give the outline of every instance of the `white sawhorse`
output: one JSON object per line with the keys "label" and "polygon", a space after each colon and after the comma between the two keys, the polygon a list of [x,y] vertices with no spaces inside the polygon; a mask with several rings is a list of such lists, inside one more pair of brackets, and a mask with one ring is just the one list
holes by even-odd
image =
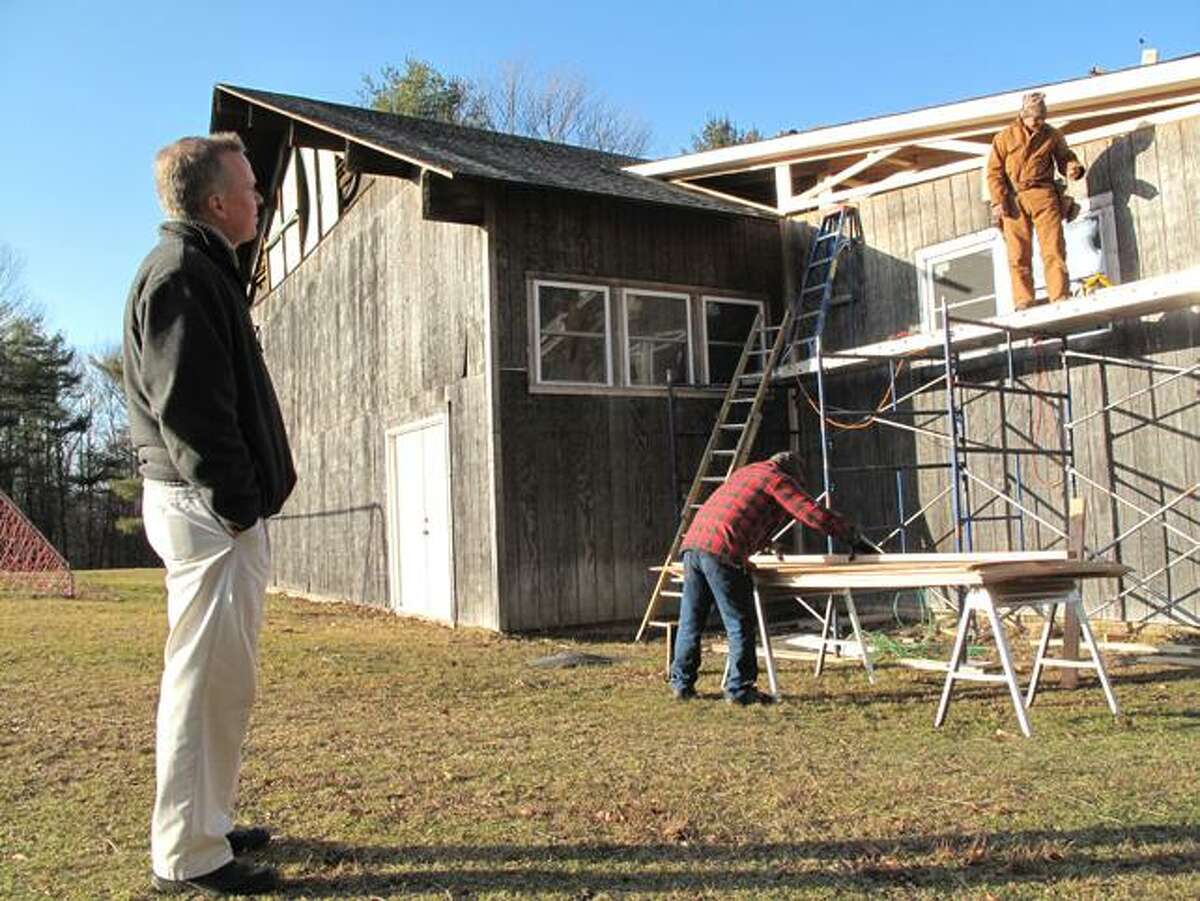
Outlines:
{"label": "white sawhorse", "polygon": [[827,598],[823,617],[799,595],[795,596],[796,601],[822,624],[822,628],[814,676],[821,677],[827,651],[832,646],[836,653],[843,643],[837,636],[835,630],[832,639],[829,632],[836,627],[836,614],[835,603],[839,598],[844,601],[851,623],[855,640],[859,647],[864,667],[870,684],[874,684],[875,681],[869,646],[862,632],[851,589],[846,589],[837,593],[830,593]]}
{"label": "white sawhorse", "polygon": [[[1114,716],[1119,716],[1119,708],[1087,619],[1078,588],[1056,598],[1007,596],[985,586],[969,588],[963,601],[954,644],[934,725],[939,728],[946,719],[953,683],[960,680],[1003,683],[1007,685],[1022,734],[1031,737],[1026,708],[1033,702],[1041,675],[1047,665],[1075,669],[1092,669],[1096,671],[1110,709]],[[1023,606],[1041,606],[1049,608],[1036,656],[1027,698],[1023,697],[1017,680],[999,609],[1016,609]],[[973,617],[976,613],[986,616],[992,629],[1003,672],[999,674],[964,670],[966,637]],[[1092,660],[1071,660],[1046,657],[1056,611],[1060,604],[1071,608],[1076,615],[1083,641]]]}

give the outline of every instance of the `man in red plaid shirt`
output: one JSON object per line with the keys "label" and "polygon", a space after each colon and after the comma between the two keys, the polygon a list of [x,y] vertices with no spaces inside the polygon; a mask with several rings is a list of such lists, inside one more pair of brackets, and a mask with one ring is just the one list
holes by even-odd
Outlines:
{"label": "man in red plaid shirt", "polygon": [[803,472],[799,456],[783,451],[762,462],[750,464],[735,471],[700,508],[682,541],[684,578],[679,624],[671,670],[672,692],[678,700],[692,699],[700,661],[701,634],[714,601],[728,636],[730,665],[724,691],[727,702],[743,705],[774,700],[756,689],[757,670],[751,578],[746,568],[748,557],[767,546],[775,533],[790,519],[847,542],[855,551],[874,552],[851,523],[841,515],[822,507],[801,488]]}

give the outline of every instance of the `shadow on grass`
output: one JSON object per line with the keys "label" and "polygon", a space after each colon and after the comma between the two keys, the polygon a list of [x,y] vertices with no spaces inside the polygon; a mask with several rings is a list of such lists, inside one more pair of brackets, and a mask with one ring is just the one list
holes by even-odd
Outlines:
{"label": "shadow on grass", "polygon": [[343,871],[292,879],[283,886],[283,893],[317,897],[437,890],[459,896],[485,891],[569,893],[582,898],[601,892],[735,891],[766,892],[806,888],[863,889],[906,886],[957,890],[985,885],[1118,876],[1184,875],[1200,872],[1197,847],[1168,847],[1200,843],[1200,826],[1171,824],[1067,831],[1035,830],[962,835],[950,833],[872,840],[724,845],[643,844],[431,846],[353,846],[324,841],[282,838],[273,844],[271,857],[278,862],[299,861],[308,867]]}

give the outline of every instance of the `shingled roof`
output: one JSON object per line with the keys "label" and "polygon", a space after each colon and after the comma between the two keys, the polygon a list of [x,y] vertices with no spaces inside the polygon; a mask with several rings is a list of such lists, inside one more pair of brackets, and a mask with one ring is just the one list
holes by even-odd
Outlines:
{"label": "shingled roof", "polygon": [[644,161],[635,158],[568,145],[295,96],[221,84],[214,91],[214,113],[222,92],[418,166],[449,177],[462,176],[615,197],[627,200],[727,214],[758,216],[764,215],[750,208],[626,171],[624,167]]}

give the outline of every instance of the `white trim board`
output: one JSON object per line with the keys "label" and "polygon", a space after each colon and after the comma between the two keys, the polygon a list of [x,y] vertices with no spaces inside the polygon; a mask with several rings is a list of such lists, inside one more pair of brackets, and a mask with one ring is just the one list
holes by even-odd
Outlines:
{"label": "white trim board", "polygon": [[886,115],[780,137],[756,143],[723,148],[631,166],[627,171],[650,177],[672,177],[706,175],[732,166],[783,159],[808,150],[889,138],[894,141],[945,132],[956,127],[963,128],[998,117],[1013,118],[1026,91],[1039,88],[1046,96],[1047,103],[1055,117],[1074,112],[1075,108],[1099,105],[1109,101],[1115,105],[1128,98],[1200,87],[1200,54],[1160,63],[1134,67],[1107,74],[1042,85],[890,115]]}
{"label": "white trim board", "polygon": [[[1031,332],[1044,331],[1048,335],[1064,335],[1090,330],[1116,320],[1173,310],[1200,303],[1200,265],[1188,269],[1101,289],[1091,294],[995,317],[985,321],[996,326],[1009,326]],[[941,330],[933,332],[920,332],[893,339],[833,352],[841,354],[863,353],[862,359],[843,356],[823,358],[824,372],[857,369],[878,364],[885,358],[901,358],[939,351],[943,345],[943,334]],[[960,350],[1003,343],[1005,332],[985,324],[958,324],[951,328],[951,346]],[[813,373],[816,361],[807,360],[800,363],[777,368],[775,378],[782,378]]]}

